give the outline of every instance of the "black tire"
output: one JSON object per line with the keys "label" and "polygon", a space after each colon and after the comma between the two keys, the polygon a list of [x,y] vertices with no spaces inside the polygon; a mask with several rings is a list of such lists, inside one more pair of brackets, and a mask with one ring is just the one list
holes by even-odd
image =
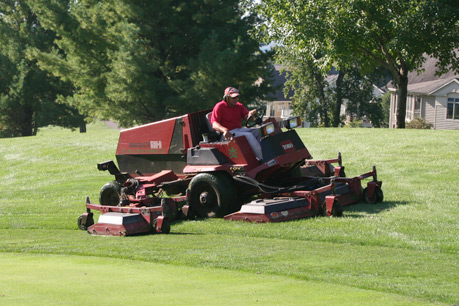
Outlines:
{"label": "black tire", "polygon": [[332,211],[332,216],[335,217],[342,217],[343,215],[343,211],[342,206],[339,201],[335,200],[333,204]]}
{"label": "black tire", "polygon": [[164,219],[162,224],[161,231],[162,234],[169,234],[171,229],[171,225],[168,219]]}
{"label": "black tire", "polygon": [[216,173],[201,173],[195,176],[190,182],[188,187],[190,194],[189,201],[190,209],[199,217],[209,218],[214,217],[222,217],[232,211],[236,207],[238,206],[236,191],[233,179],[226,173],[214,172]]}
{"label": "black tire", "polygon": [[83,215],[81,215],[78,219],[78,228],[81,230],[86,231],[90,226],[94,224],[94,220],[92,216],[93,215],[91,215],[87,217],[85,222],[83,222]]}
{"label": "black tire", "polygon": [[155,219],[152,224],[152,228],[154,233],[169,234],[171,229],[171,225],[169,220],[167,219],[165,219],[163,220],[160,232],[157,232],[157,228],[156,230],[158,220],[156,219]]}
{"label": "black tire", "polygon": [[[343,211],[341,203],[339,201],[335,199],[332,207],[332,211],[330,216],[337,217],[342,217],[343,215]],[[320,215],[323,216],[328,216],[326,205],[325,201],[321,206]]]}
{"label": "black tire", "polygon": [[122,185],[118,182],[117,181],[113,181],[106,184],[101,188],[100,193],[99,202],[101,205],[112,206],[116,206],[119,204],[120,200],[121,189]]}
{"label": "black tire", "polygon": [[384,198],[384,195],[382,189],[378,187],[378,189],[377,187],[375,191],[376,193],[376,199],[377,203],[383,202]]}
{"label": "black tire", "polygon": [[367,203],[371,204],[375,204],[383,201],[384,199],[384,195],[382,189],[379,187],[375,187],[375,193],[373,199],[370,199],[369,197],[367,188],[366,187],[363,191],[363,200]]}

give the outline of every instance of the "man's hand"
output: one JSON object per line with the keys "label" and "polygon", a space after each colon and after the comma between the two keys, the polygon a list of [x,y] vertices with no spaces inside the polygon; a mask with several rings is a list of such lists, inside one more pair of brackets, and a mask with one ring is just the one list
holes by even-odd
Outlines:
{"label": "man's hand", "polygon": [[214,121],[212,125],[213,129],[217,131],[222,133],[225,138],[225,139],[230,140],[233,138],[233,134],[225,127],[218,123],[219,122]]}
{"label": "man's hand", "polygon": [[226,138],[224,139],[231,140],[233,138],[233,134],[228,130],[226,130],[223,134],[223,136]]}
{"label": "man's hand", "polygon": [[[249,111],[246,119],[252,116],[256,113],[256,111],[258,110],[254,109],[250,111]],[[253,119],[253,118],[254,117],[250,118]]]}

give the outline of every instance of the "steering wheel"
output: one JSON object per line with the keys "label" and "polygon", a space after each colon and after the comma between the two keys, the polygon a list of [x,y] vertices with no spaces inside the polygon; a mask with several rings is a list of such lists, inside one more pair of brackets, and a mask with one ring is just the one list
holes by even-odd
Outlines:
{"label": "steering wheel", "polygon": [[262,124],[263,120],[262,119],[265,114],[265,108],[263,107],[259,107],[261,108],[257,108],[253,115],[252,115],[247,118],[246,125],[247,128],[250,128],[258,124]]}

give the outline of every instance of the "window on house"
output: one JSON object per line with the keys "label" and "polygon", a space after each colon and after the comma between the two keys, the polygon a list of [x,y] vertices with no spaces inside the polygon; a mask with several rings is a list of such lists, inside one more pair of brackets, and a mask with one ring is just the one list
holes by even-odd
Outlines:
{"label": "window on house", "polygon": [[422,98],[418,96],[415,97],[414,110],[414,118],[416,118],[421,117],[421,106]]}
{"label": "window on house", "polygon": [[270,117],[274,117],[275,115],[275,105],[273,105],[275,104],[271,105],[270,110]]}
{"label": "window on house", "polygon": [[407,96],[406,107],[405,117],[408,121],[409,120],[415,119],[413,117],[413,103],[414,97],[410,95]]}
{"label": "window on house", "polygon": [[459,98],[448,98],[447,109],[447,119],[458,119],[459,121]]}

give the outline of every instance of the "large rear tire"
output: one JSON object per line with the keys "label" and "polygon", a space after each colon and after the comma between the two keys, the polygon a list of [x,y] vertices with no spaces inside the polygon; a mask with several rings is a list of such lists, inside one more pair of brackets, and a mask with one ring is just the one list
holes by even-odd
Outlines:
{"label": "large rear tire", "polygon": [[113,181],[106,184],[101,188],[100,193],[99,202],[101,205],[112,206],[116,206],[119,204],[122,185],[118,182],[117,181]]}
{"label": "large rear tire", "polygon": [[226,173],[214,172],[216,173],[201,173],[195,176],[190,182],[188,188],[190,193],[189,197],[190,203],[189,202],[190,208],[198,217],[208,218],[217,217],[222,217],[230,212],[235,207],[237,207],[237,197],[235,185],[233,179]]}

